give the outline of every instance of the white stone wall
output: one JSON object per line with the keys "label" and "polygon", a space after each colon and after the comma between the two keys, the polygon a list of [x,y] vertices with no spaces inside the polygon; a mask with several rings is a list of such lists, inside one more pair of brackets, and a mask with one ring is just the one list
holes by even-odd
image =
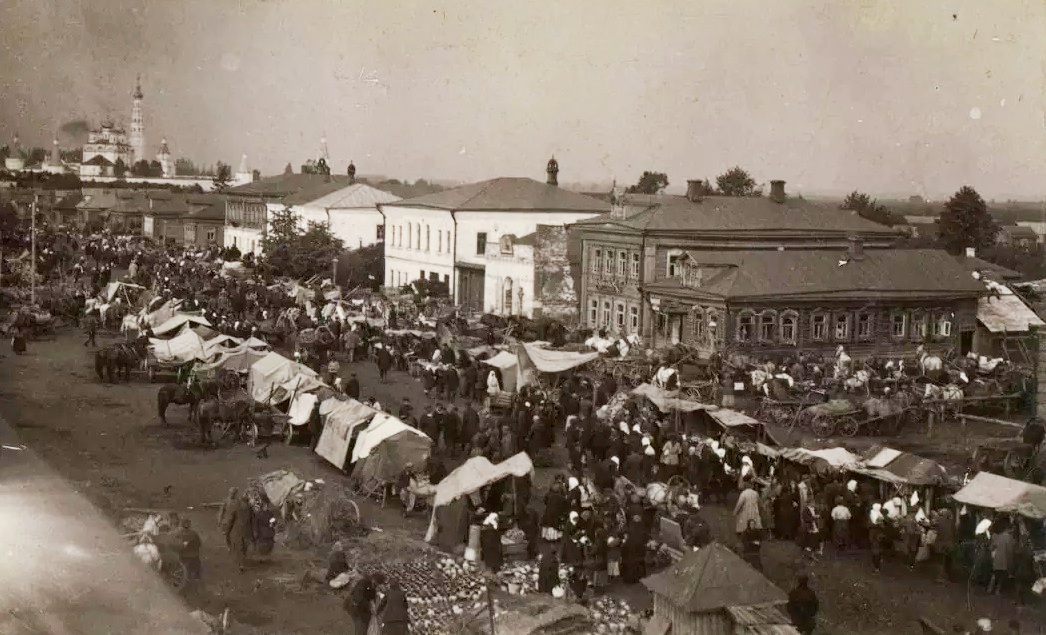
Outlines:
{"label": "white stone wall", "polygon": [[398,286],[417,280],[423,271],[427,279],[431,273],[436,273],[440,280],[447,280],[453,295],[456,284],[454,272],[453,235],[454,222],[449,211],[405,208],[385,204],[382,208],[385,222],[385,286]]}

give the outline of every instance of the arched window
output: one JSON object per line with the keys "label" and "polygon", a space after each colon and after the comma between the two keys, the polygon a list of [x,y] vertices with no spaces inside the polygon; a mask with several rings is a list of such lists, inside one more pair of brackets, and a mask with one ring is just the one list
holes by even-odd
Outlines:
{"label": "arched window", "polygon": [[431,243],[430,241],[431,237],[431,231],[430,227],[426,224],[425,231],[425,239],[426,251],[430,251]]}
{"label": "arched window", "polygon": [[780,318],[780,323],[779,338],[782,343],[793,344],[797,344],[798,322],[798,313],[793,310],[786,310],[781,313]]}
{"label": "arched window", "polygon": [[745,310],[738,313],[736,332],[736,341],[741,342],[747,342],[753,339],[755,328],[755,313],[749,310]]}
{"label": "arched window", "polygon": [[770,310],[765,310],[760,313],[759,320],[758,335],[759,341],[766,342],[774,341],[775,331],[777,319],[777,315],[776,311]]}
{"label": "arched window", "polygon": [[513,295],[513,281],[511,277],[506,277],[503,282],[502,307],[503,312],[510,315],[512,311]]}

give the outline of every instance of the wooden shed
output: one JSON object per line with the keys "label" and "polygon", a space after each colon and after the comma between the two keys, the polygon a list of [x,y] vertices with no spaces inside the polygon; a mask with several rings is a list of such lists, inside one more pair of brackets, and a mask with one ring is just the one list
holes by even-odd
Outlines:
{"label": "wooden shed", "polygon": [[732,551],[716,542],[686,555],[668,569],[646,578],[642,582],[653,595],[654,614],[645,631],[646,635],[799,635],[781,608],[788,600],[784,592]]}

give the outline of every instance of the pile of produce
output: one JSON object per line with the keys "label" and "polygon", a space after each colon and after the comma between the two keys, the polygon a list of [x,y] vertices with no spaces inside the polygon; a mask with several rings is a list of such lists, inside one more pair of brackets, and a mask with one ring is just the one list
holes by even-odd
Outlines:
{"label": "pile of produce", "polygon": [[[537,592],[538,588],[539,574],[538,564],[525,562],[509,563],[498,572],[497,578],[502,589],[509,593],[523,595]],[[565,565],[559,565],[559,577],[561,584],[565,584],[570,578],[572,567]]]}
{"label": "pile of produce", "polygon": [[[466,624],[479,612],[485,610],[487,585],[476,564],[445,557],[428,557],[406,562],[390,562],[365,566],[362,570],[367,573],[381,573],[389,580],[395,580],[401,584],[407,596],[412,633],[439,635],[458,635]],[[494,613],[498,613],[497,600]]]}
{"label": "pile of produce", "polygon": [[597,599],[589,606],[590,615],[595,626],[595,633],[636,633],[630,621],[630,616],[633,610],[626,601],[604,595]]}

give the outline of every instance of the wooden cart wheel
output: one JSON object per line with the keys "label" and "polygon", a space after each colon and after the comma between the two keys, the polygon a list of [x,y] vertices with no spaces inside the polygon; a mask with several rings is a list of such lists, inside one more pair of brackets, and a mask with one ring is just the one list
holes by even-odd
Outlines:
{"label": "wooden cart wheel", "polygon": [[184,563],[179,559],[172,562],[165,562],[163,566],[164,572],[164,576],[168,582],[174,589],[179,590],[185,586],[188,580],[188,572]]}
{"label": "wooden cart wheel", "polygon": [[860,425],[855,416],[849,416],[841,419],[838,423],[839,429],[841,434],[848,437],[856,436],[860,428]]}
{"label": "wooden cart wheel", "polygon": [[814,415],[810,423],[812,430],[815,434],[821,437],[829,437],[835,432],[836,422],[830,414],[821,413]]}

